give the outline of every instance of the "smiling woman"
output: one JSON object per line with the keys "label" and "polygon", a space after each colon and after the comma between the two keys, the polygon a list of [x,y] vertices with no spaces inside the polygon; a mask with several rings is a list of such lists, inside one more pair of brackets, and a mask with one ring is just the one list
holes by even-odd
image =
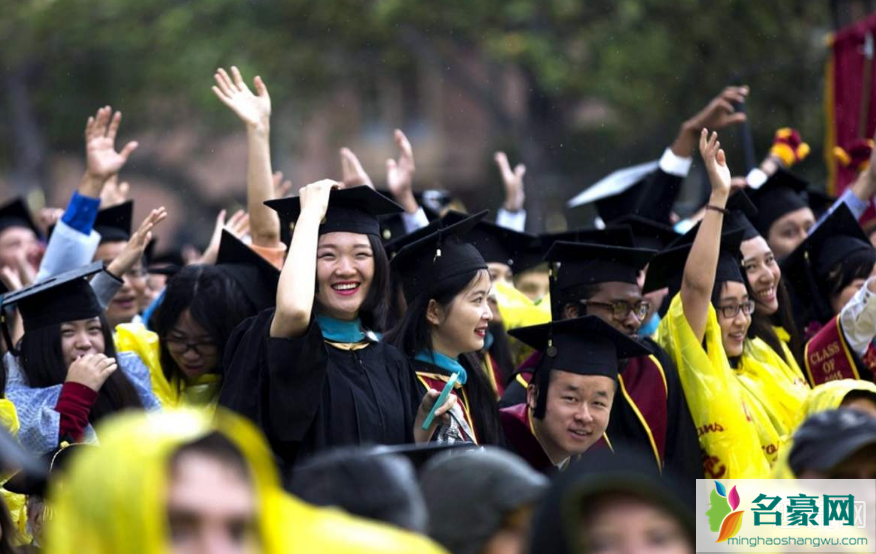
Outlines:
{"label": "smiling woman", "polygon": [[[275,453],[288,469],[301,458],[328,447],[368,443],[397,444],[429,440],[435,425],[424,431],[420,426],[439,395],[437,391],[429,391],[421,403],[412,372],[406,358],[395,348],[380,341],[379,335],[388,300],[388,263],[380,241],[378,216],[402,211],[400,207],[366,186],[337,190],[337,183],[325,180],[304,187],[298,197],[269,201],[269,205],[278,211],[282,220],[295,224],[293,237],[277,290],[276,310],[266,310],[237,328],[226,346],[225,382],[218,402],[252,419],[264,430]],[[451,407],[452,399],[438,409],[439,417]]]}
{"label": "smiling woman", "polygon": [[475,355],[483,349],[489,324],[493,316],[487,299],[492,285],[486,263],[476,247],[461,239],[485,216],[483,212],[423,237],[403,247],[393,260],[393,269],[400,274],[408,309],[403,319],[387,336],[387,341],[401,349],[409,358],[417,374],[421,394],[431,388],[442,389],[454,374],[458,374],[458,383],[451,394],[457,397],[457,403],[452,411],[450,424],[439,429],[437,440],[451,442],[463,440],[481,444],[499,444],[500,429],[496,399],[486,374]]}

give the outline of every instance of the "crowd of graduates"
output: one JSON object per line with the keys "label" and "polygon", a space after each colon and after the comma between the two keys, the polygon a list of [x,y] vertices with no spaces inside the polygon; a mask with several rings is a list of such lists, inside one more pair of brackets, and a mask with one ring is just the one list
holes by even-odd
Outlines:
{"label": "crowd of graduates", "polygon": [[[506,199],[495,213],[469,213],[446,192],[416,188],[413,147],[400,129],[394,135],[400,157],[386,161],[386,188],[377,188],[352,151],[340,149],[342,180],[318,179],[288,197],[290,185],[272,171],[270,147],[271,98],[260,76],[249,87],[236,68],[216,70],[213,93],[244,123],[247,135],[246,210],[217,216],[215,231],[203,253],[156,252],[151,234],[168,214],[158,206],[141,222],[132,221],[133,206],[120,175],[138,143],[116,146],[122,115],[105,106],[88,119],[85,132],[86,172],[66,208],[32,214],[21,199],[7,199],[0,210],[0,265],[3,360],[0,371],[0,553],[409,552],[467,554],[662,552],[693,553],[695,478],[876,478],[876,257],[866,217],[876,191],[871,144],[853,151],[860,178],[841,197],[828,199],[791,170],[809,151],[795,130],[781,129],[760,167],[735,177],[718,134],[745,121],[746,87],[729,87],[684,123],[657,163],[612,176],[590,195],[600,217],[590,227],[537,235],[527,233],[525,204],[524,169],[499,152],[495,158]],[[711,191],[701,209],[683,220],[673,210],[696,153],[703,159]]]}

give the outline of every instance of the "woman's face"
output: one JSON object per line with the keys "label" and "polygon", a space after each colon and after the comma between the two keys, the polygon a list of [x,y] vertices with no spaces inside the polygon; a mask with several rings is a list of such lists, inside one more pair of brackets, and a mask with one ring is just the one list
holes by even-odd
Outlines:
{"label": "woman's face", "polygon": [[168,353],[187,379],[194,379],[208,373],[214,372],[220,363],[220,348],[209,334],[191,315],[188,309],[182,312],[174,326],[164,338]]}
{"label": "woman's face", "polygon": [[678,520],[661,508],[634,496],[622,494],[613,494],[593,504],[588,510],[580,527],[581,538],[588,554],[618,554],[625,553],[648,554],[692,554],[694,549]]}
{"label": "woman's face", "polygon": [[[146,272],[142,264],[142,260],[138,260],[128,272],[121,276],[123,284],[106,308],[105,315],[110,324],[114,327],[119,324],[129,322],[139,313],[142,305],[147,303],[148,286]],[[105,242],[99,246],[95,256],[95,260],[101,260],[108,264],[122,253],[127,243],[122,241]]]}
{"label": "woman's face", "polygon": [[770,248],[778,258],[782,259],[789,255],[807,236],[809,231],[814,225],[816,221],[812,209],[804,207],[786,214],[772,223],[767,237]]}
{"label": "woman's face", "polygon": [[[728,357],[737,357],[742,355],[746,334],[751,322],[751,314],[746,314],[742,308],[750,300],[747,291],[743,283],[727,281],[723,284],[719,302],[716,307],[718,323],[721,329],[723,346]],[[725,317],[724,310],[731,312],[737,310],[733,317]]]}
{"label": "woman's face", "polygon": [[485,271],[479,271],[470,284],[453,298],[450,304],[445,307],[440,306],[434,300],[430,301],[426,316],[431,324],[431,335],[433,348],[437,351],[454,358],[463,353],[476,352],[483,348],[489,322],[492,320],[492,312],[489,306],[488,297],[491,286],[490,275]]}
{"label": "woman's face", "polygon": [[[830,303],[834,314],[838,314],[854,295],[863,287],[866,282],[865,278],[860,278],[854,280],[841,290],[838,294],[834,295],[830,298]],[[876,264],[870,274],[871,277],[876,275]]]}
{"label": "woman's face", "polygon": [[781,270],[772,251],[769,247],[765,239],[759,236],[742,242],[741,247],[744,272],[751,288],[754,292],[754,299],[756,303],[756,310],[767,315],[775,314],[778,310],[779,306],[777,291],[778,284],[781,277]]}
{"label": "woman's face", "polygon": [[360,308],[367,297],[375,272],[374,253],[367,235],[347,232],[334,232],[320,235],[317,250],[317,283],[318,291],[316,297],[321,314],[341,320],[349,321],[358,317]]}
{"label": "woman's face", "polygon": [[67,367],[79,357],[90,354],[105,354],[105,342],[102,324],[99,317],[62,323],[60,327],[62,353]]}

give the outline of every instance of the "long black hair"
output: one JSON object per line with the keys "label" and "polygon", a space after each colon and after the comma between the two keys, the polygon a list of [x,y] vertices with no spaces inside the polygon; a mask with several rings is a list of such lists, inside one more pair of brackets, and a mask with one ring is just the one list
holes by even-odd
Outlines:
{"label": "long black hair", "polygon": [[170,354],[164,339],[174,328],[183,312],[188,310],[192,319],[207,332],[210,338],[218,347],[220,364],[216,372],[221,373],[222,350],[234,328],[244,320],[256,314],[256,310],[237,283],[225,273],[211,265],[191,265],[184,268],[171,278],[166,287],[163,298],[150,323],[155,332],[160,336],[160,352],[162,368],[166,377],[170,379],[180,371]]}
{"label": "long black hair", "polygon": [[[19,359],[22,372],[29,386],[36,388],[45,388],[65,383],[68,367],[62,351],[61,323],[25,332],[19,344]],[[90,412],[89,423],[94,424],[104,417],[116,412],[130,408],[143,408],[142,403],[135,389],[123,370],[116,370],[105,382],[98,393],[98,397]],[[99,317],[105,346],[103,354],[114,359],[116,354],[111,327],[102,313]]]}
{"label": "long black hair", "polygon": [[876,249],[869,248],[859,250],[844,258],[830,270],[823,280],[824,288],[824,297],[828,302],[856,279],[867,279],[871,274],[876,263]]}
{"label": "long black hair", "polygon": [[[386,334],[385,340],[403,351],[411,359],[420,351],[433,351],[433,346],[430,325],[426,317],[430,301],[434,300],[446,310],[458,294],[464,291],[475,282],[486,274],[486,270],[474,270],[443,283],[438,289],[429,294],[420,294],[411,301],[404,317],[396,327]],[[468,382],[464,386],[470,402],[471,417],[481,444],[499,444],[500,436],[500,424],[498,416],[498,406],[495,393],[475,353],[467,353],[460,356],[460,363],[467,369]]]}

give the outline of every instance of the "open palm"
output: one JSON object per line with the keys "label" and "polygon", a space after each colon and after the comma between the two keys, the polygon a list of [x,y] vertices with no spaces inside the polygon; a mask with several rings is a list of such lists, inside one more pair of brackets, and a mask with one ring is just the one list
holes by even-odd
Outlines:
{"label": "open palm", "polygon": [[88,173],[96,177],[107,179],[120,171],[127,161],[130,155],[138,146],[137,142],[130,142],[118,153],[115,149],[115,140],[122,117],[121,112],[117,112],[111,117],[112,109],[108,106],[98,110],[96,116],[89,118],[86,127],[86,157]]}
{"label": "open palm", "polygon": [[214,76],[216,83],[212,88],[215,95],[230,108],[249,126],[267,126],[271,115],[271,102],[266,85],[259,76],[255,76],[254,83],[257,94],[253,94],[246,84],[237,68],[233,66],[231,67],[232,77],[224,69],[219,68]]}

